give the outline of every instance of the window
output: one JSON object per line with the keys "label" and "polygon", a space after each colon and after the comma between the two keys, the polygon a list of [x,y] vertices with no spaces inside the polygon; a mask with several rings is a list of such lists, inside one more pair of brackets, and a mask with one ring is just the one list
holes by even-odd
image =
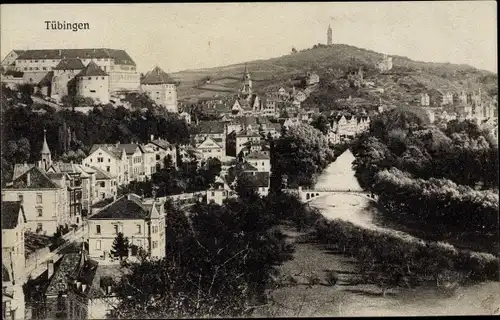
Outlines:
{"label": "window", "polygon": [[105,182],[100,182],[100,187],[104,188],[105,186]]}
{"label": "window", "polygon": [[101,234],[101,226],[100,225],[96,225],[96,234]]}
{"label": "window", "polygon": [[215,192],[211,192],[211,195],[212,197],[215,196]]}
{"label": "window", "polygon": [[114,225],[114,228],[115,234],[118,234],[118,225]]}
{"label": "window", "polygon": [[37,208],[38,217],[42,217],[43,215],[43,210],[41,208]]}
{"label": "window", "polygon": [[36,198],[36,202],[37,204],[41,204],[42,202],[42,196],[41,194],[37,194]]}
{"label": "window", "polygon": [[108,158],[108,163],[112,161],[110,160],[112,159]]}
{"label": "window", "polygon": [[106,169],[107,172],[110,172],[110,166],[107,166]]}
{"label": "window", "polygon": [[43,230],[43,226],[42,223],[38,223],[37,226],[37,231],[42,231]]}
{"label": "window", "polygon": [[137,225],[137,233],[140,234],[141,234],[141,225]]}
{"label": "window", "polygon": [[97,160],[98,163],[100,163],[104,162],[103,157],[98,157]]}
{"label": "window", "polygon": [[97,250],[101,250],[101,240],[96,240],[96,244],[95,249]]}
{"label": "window", "polygon": [[[101,79],[104,80],[106,78],[102,77]],[[106,68],[106,67],[105,66],[105,68]]]}
{"label": "window", "polygon": [[137,240],[137,245],[138,247],[142,247],[142,240]]}
{"label": "window", "polygon": [[91,80],[93,78],[89,77],[88,76],[88,80]]}
{"label": "window", "polygon": [[90,162],[92,162],[92,158],[91,157]]}

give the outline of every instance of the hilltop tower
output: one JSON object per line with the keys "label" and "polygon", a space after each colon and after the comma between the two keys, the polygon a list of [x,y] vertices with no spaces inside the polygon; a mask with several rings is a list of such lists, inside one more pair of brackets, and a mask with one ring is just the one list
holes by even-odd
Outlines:
{"label": "hilltop tower", "polygon": [[327,45],[331,45],[332,43],[332,30],[330,24],[327,30]]}
{"label": "hilltop tower", "polygon": [[245,64],[245,69],[243,79],[243,85],[241,89],[241,93],[248,96],[252,94],[252,82],[250,74],[247,67],[247,64]]}
{"label": "hilltop tower", "polygon": [[51,153],[47,143],[46,136],[46,131],[44,128],[44,139],[42,148],[41,153],[41,160],[39,163],[39,167],[43,169],[43,170],[47,170],[51,165],[52,164],[51,159]]}

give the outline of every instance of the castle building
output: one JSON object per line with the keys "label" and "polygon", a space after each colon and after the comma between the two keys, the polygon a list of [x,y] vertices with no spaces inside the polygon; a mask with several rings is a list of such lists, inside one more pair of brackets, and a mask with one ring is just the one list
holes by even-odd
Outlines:
{"label": "castle building", "polygon": [[165,107],[168,112],[178,113],[178,107],[176,83],[169,75],[160,68],[157,65],[153,70],[147,73],[141,80],[141,90],[149,95],[152,100],[157,104]]}
{"label": "castle building", "polygon": [[330,24],[327,30],[327,45],[331,45],[332,43],[332,30]]}
{"label": "castle building", "polygon": [[101,48],[93,48],[89,49],[71,49],[27,50],[23,52],[14,60],[15,70],[24,72],[24,81],[38,83],[49,71],[53,71],[63,59],[79,59],[85,66],[92,61],[98,65],[103,71],[109,74],[109,89],[111,93],[122,91],[134,91],[139,89],[140,82],[135,63],[125,50]]}
{"label": "castle building", "polygon": [[85,66],[80,59],[62,59],[58,64],[53,70],[54,73],[52,78],[51,89],[51,96],[54,98],[59,99],[64,96],[69,95],[76,94],[76,89],[75,76],[85,68]]}
{"label": "castle building", "polygon": [[109,103],[109,75],[98,66],[95,62],[91,61],[91,62],[75,76],[76,80],[77,94],[83,97],[88,97],[93,99],[98,102],[105,104]]}
{"label": "castle building", "polygon": [[246,64],[245,65],[245,69],[243,79],[243,85],[240,91],[240,93],[247,97],[250,97],[252,94],[252,82],[251,77]]}

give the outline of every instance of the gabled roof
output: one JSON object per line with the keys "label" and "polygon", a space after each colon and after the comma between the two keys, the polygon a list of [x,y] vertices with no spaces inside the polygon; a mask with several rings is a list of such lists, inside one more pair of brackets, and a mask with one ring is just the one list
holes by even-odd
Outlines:
{"label": "gabled roof", "polygon": [[1,211],[1,215],[2,219],[1,221],[2,229],[13,229],[17,227],[19,220],[20,213],[24,222],[26,222],[26,218],[24,212],[23,207],[20,201],[2,201]]}
{"label": "gabled roof", "polygon": [[256,131],[243,129],[235,135],[238,137],[254,137],[259,136],[260,138],[260,134],[257,132]]}
{"label": "gabled roof", "polygon": [[199,130],[199,134],[223,134],[225,131],[225,123],[221,121],[200,121],[198,125]]}
{"label": "gabled roof", "polygon": [[123,196],[96,213],[88,217],[89,220],[108,219],[114,219],[118,220],[129,219],[133,219],[142,220],[150,218],[150,212],[153,208],[149,209],[146,205],[143,204],[139,196],[134,194],[131,194]]}
{"label": "gabled roof", "polygon": [[[34,166],[12,181],[12,185],[4,187],[7,189],[53,189],[61,187],[54,182],[38,167]],[[29,182],[28,179],[28,173],[29,175]]]}
{"label": "gabled roof", "polygon": [[252,152],[246,155],[245,159],[252,159],[265,160],[269,160],[270,158],[269,156],[263,153],[259,152],[255,151],[257,152]]}
{"label": "gabled roof", "polygon": [[172,148],[172,145],[166,140],[161,139],[157,139],[150,142],[151,143],[165,150]]}
{"label": "gabled roof", "polygon": [[94,61],[90,61],[89,64],[76,75],[77,77],[96,76],[108,76],[108,74],[101,69]]}
{"label": "gabled roof", "polygon": [[158,84],[175,84],[176,82],[175,80],[160,68],[157,65],[153,70],[149,71],[141,80],[141,84],[151,85]]}
{"label": "gabled roof", "polygon": [[57,296],[60,290],[58,285],[63,284],[67,287],[69,278],[71,276],[79,275],[78,274],[82,267],[81,263],[85,263],[85,261],[82,261],[82,253],[66,253],[62,258],[50,281],[45,294],[49,296]]}
{"label": "gabled roof", "polygon": [[35,164],[15,164],[14,167],[12,180],[14,180],[35,166]]}
{"label": "gabled roof", "polygon": [[85,66],[80,59],[76,59],[72,58],[73,59],[62,59],[57,65],[54,69],[55,70],[80,70],[85,68]]}
{"label": "gabled roof", "polygon": [[125,150],[125,153],[128,155],[134,154],[136,152],[137,148],[142,152],[144,152],[139,144],[118,144],[117,143],[116,148]]}
{"label": "gabled roof", "polygon": [[17,59],[19,60],[52,59],[95,59],[106,58],[113,59],[115,64],[122,65],[130,65],[135,66],[135,63],[125,50],[101,48],[92,48],[90,49],[62,49],[28,50],[24,51]]}
{"label": "gabled roof", "polygon": [[94,144],[91,148],[89,155],[93,153],[100,148],[105,152],[117,159],[120,160],[122,159],[122,150],[117,148],[115,145],[107,144]]}
{"label": "gabled roof", "polygon": [[46,86],[50,86],[52,82],[52,80],[54,73],[53,71],[48,71],[45,76],[39,81],[37,85],[41,87]]}
{"label": "gabled roof", "polygon": [[[202,148],[200,149],[207,148],[214,148],[214,145],[219,148],[222,148],[222,141],[219,139],[215,139],[210,137],[206,137],[203,141],[196,146],[196,148]],[[218,140],[220,141],[217,141]]]}
{"label": "gabled roof", "polygon": [[93,167],[91,168],[95,170],[95,179],[98,180],[109,180],[113,179],[113,176],[109,173],[108,173],[97,167]]}
{"label": "gabled roof", "polygon": [[258,171],[258,169],[246,161],[238,163],[235,167],[236,171],[240,172],[253,171]]}

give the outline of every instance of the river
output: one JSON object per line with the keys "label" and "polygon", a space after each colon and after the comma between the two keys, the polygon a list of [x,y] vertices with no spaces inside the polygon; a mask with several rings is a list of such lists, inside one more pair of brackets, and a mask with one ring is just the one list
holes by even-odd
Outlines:
{"label": "river", "polygon": [[[470,286],[459,288],[453,296],[443,296],[438,293],[437,289],[421,288],[403,291],[398,298],[388,298],[361,296],[352,297],[352,300],[342,314],[346,316],[402,316],[413,315],[417,316],[434,315],[500,314],[500,283],[490,281]],[[400,237],[409,239],[414,237],[404,232],[383,226],[375,218],[378,213],[376,207],[372,205],[369,199],[351,194],[336,194],[318,198],[312,201],[311,205],[316,206],[327,219],[341,219],[365,228],[374,229],[394,234]],[[315,187],[320,188],[362,190],[354,174],[352,164],[355,159],[351,151],[347,150],[320,175]]]}

